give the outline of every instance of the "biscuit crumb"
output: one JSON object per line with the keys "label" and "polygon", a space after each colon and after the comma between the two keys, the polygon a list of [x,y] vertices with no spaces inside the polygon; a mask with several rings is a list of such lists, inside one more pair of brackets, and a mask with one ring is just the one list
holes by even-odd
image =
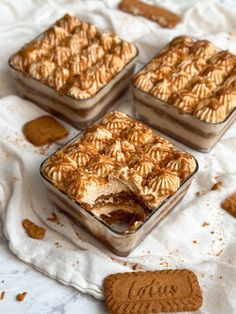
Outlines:
{"label": "biscuit crumb", "polygon": [[5,296],[5,291],[2,291],[0,294],[0,300],[3,300]]}
{"label": "biscuit crumb", "polygon": [[214,255],[219,256],[222,254],[223,250],[222,249],[217,253]]}
{"label": "biscuit crumb", "polygon": [[16,296],[16,300],[20,302],[24,301],[25,297],[27,296],[27,292],[22,292],[24,293],[21,293]]}
{"label": "biscuit crumb", "polygon": [[35,224],[31,221],[28,219],[24,219],[22,223],[22,224],[26,231],[29,237],[33,238],[34,239],[44,239],[46,231],[46,229]]}
{"label": "biscuit crumb", "polygon": [[56,248],[61,248],[63,246],[58,242],[53,243],[55,244]]}
{"label": "biscuit crumb", "polygon": [[58,216],[53,212],[52,214],[51,212],[51,217],[48,217],[47,220],[53,222],[57,224],[61,224],[60,223]]}
{"label": "biscuit crumb", "polygon": [[197,243],[197,240],[193,240],[192,243],[195,244]]}
{"label": "biscuit crumb", "polygon": [[211,188],[211,192],[212,191],[220,190],[223,185],[223,182],[221,181],[216,182]]}
{"label": "biscuit crumb", "polygon": [[204,221],[201,226],[204,227],[211,225],[210,224]]}
{"label": "biscuit crumb", "polygon": [[35,146],[42,146],[48,144],[50,144],[58,140],[60,140],[68,136],[69,132],[65,129],[63,125],[56,120],[56,119],[52,117],[47,115],[48,116],[42,116],[36,119],[26,123],[23,128],[23,132],[26,138],[29,142]]}
{"label": "biscuit crumb", "polygon": [[136,270],[138,268],[138,264],[136,263],[132,265],[132,270]]}

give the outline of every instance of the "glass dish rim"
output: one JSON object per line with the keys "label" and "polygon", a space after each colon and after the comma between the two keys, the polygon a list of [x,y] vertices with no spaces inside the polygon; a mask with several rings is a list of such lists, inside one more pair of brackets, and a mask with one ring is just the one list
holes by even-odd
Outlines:
{"label": "glass dish rim", "polygon": [[[138,228],[133,231],[129,231],[129,230],[126,232],[122,231],[122,232],[115,230],[109,225],[90,211],[88,211],[81,206],[79,202],[73,199],[65,192],[58,188],[44,175],[43,170],[44,165],[47,161],[50,158],[55,154],[61,150],[81,136],[87,131],[85,130],[80,132],[80,133],[76,135],[66,143],[63,145],[56,151],[51,154],[45,159],[41,162],[39,169],[39,173],[41,177],[55,189],[59,192],[63,194],[68,200],[70,202],[74,202],[77,206],[88,214],[90,214],[92,218],[94,218],[99,222],[106,228],[113,233],[120,236],[130,236],[136,234],[150,219],[162,206],[179,192],[186,183],[197,173],[199,169],[199,165],[197,159],[191,154],[190,153],[191,156],[195,161],[196,166],[192,174],[184,180],[174,194],[170,195],[163,201],[161,203],[158,207],[152,210],[152,211]],[[180,150],[178,146],[174,145],[172,145],[176,148]],[[187,152],[182,150],[181,150],[183,152]]]}

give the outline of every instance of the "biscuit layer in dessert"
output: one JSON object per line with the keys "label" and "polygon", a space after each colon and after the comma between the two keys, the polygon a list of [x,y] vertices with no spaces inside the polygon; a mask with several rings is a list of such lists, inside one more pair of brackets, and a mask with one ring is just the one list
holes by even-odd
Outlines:
{"label": "biscuit layer in dessert", "polygon": [[37,38],[26,45],[10,59],[10,63],[13,68],[51,87],[61,94],[65,94],[79,100],[85,100],[94,96],[118,74],[137,54],[137,50],[133,44],[120,40],[114,33],[108,32],[101,32],[93,25],[82,21],[75,17],[67,14]]}
{"label": "biscuit layer in dessert", "polygon": [[223,51],[216,48],[213,44],[206,40],[196,40],[188,36],[181,36],[175,38],[140,71],[134,76],[133,83],[136,88],[162,101],[173,105],[179,113],[189,114],[200,120],[211,123],[218,123],[224,121],[236,106],[236,56],[227,51]]}
{"label": "biscuit layer in dessert", "polygon": [[135,229],[147,218],[149,214],[166,200],[170,196],[176,193],[183,182],[195,171],[196,165],[195,159],[189,154],[178,150],[167,140],[157,135],[148,127],[140,122],[133,119],[121,112],[112,112],[107,114],[101,122],[93,125],[80,138],[75,140],[51,156],[43,165],[43,175],[58,189],[66,193],[69,198],[77,202],[85,209],[108,223],[115,222],[128,222],[131,229]]}

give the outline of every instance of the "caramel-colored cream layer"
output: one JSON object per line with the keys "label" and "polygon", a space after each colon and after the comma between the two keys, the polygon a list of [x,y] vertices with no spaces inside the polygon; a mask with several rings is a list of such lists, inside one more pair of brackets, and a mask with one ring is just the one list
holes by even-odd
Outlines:
{"label": "caramel-colored cream layer", "polygon": [[236,106],[236,56],[227,51],[219,51],[213,44],[206,40],[199,40],[197,41],[189,36],[181,36],[175,38],[140,71],[133,77],[133,84],[139,89],[159,99],[172,105],[181,113],[188,113],[203,121],[213,123],[223,122]]}
{"label": "caramel-colored cream layer", "polygon": [[14,68],[26,75],[28,75],[50,86],[62,94],[67,94],[77,99],[87,99],[93,97],[100,89],[111,81],[137,54],[137,49],[130,43],[121,40],[113,33],[99,31],[94,25],[81,21],[76,17],[67,14],[36,39],[27,44],[11,58],[10,63]]}
{"label": "caramel-colored cream layer", "polygon": [[[44,164],[43,171],[46,178],[52,182],[54,186],[63,191],[72,199],[77,201],[86,209],[93,212],[93,208],[96,208],[95,213],[99,216],[110,211],[111,213],[116,208],[124,210],[131,211],[131,205],[127,206],[127,198],[124,206],[113,206],[109,209],[107,204],[103,204],[106,208],[101,209],[99,215],[99,206],[97,206],[102,197],[107,197],[121,193],[135,195],[138,201],[143,207],[143,217],[145,217],[148,209],[152,210],[156,208],[169,196],[175,194],[180,185],[193,173],[196,167],[195,159],[189,154],[175,149],[169,141],[157,135],[148,127],[140,122],[133,119],[121,112],[111,112],[106,115],[101,123],[95,124],[88,129],[81,137],[54,154]],[[133,213],[137,214],[136,206],[134,201],[134,205]]]}

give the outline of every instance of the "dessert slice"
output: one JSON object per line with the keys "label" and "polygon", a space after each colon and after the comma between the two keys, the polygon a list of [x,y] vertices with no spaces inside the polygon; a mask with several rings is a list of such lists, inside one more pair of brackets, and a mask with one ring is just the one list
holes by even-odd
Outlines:
{"label": "dessert slice", "polygon": [[135,231],[155,209],[161,205],[167,198],[175,193],[181,185],[195,170],[196,166],[195,159],[189,154],[179,151],[172,146],[170,142],[155,134],[150,128],[121,112],[113,112],[107,114],[101,123],[92,125],[80,138],[75,140],[47,159],[43,166],[43,174],[53,185],[65,193],[71,199],[92,214],[115,228],[126,231]]}

